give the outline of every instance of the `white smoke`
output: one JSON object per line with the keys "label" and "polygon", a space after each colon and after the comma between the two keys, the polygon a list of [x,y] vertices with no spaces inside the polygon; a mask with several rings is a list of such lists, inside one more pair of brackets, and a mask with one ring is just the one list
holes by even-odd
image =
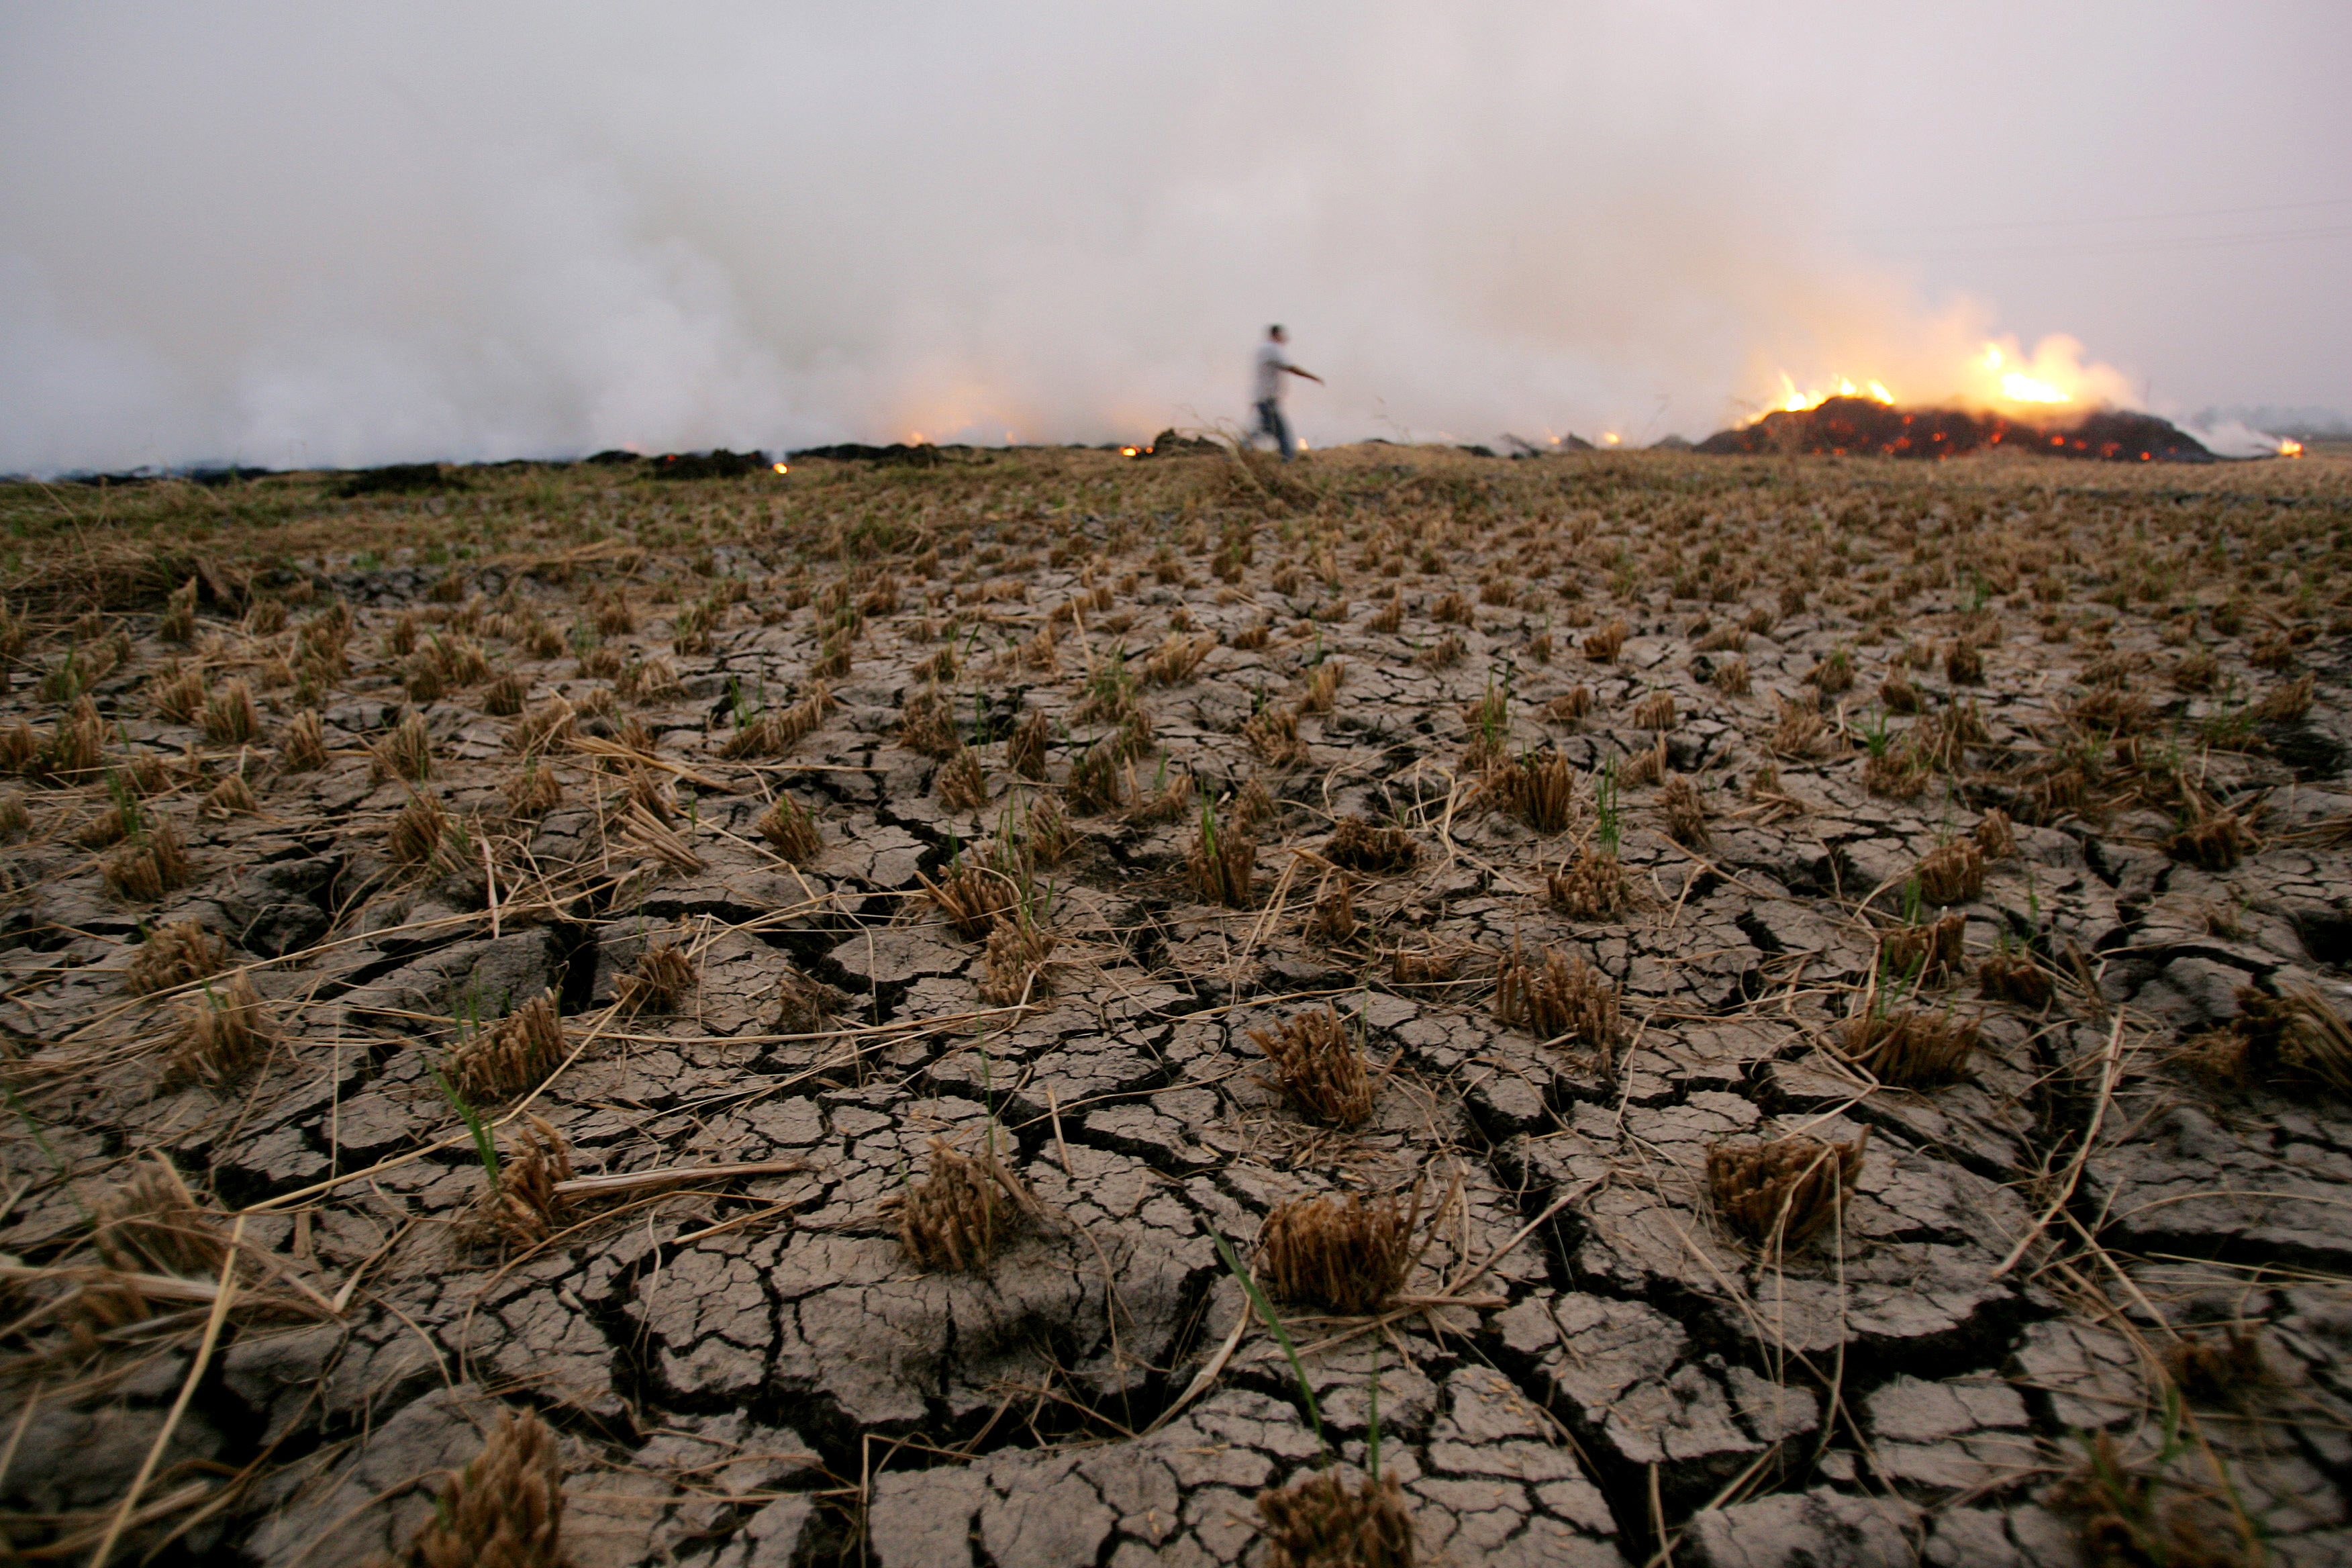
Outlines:
{"label": "white smoke", "polygon": [[1101,8],[1073,4],[694,6],[406,5],[375,10],[247,2],[196,8],[88,5],[16,13],[0,55],[0,133],[17,153],[0,170],[0,471],[233,460],[275,466],[804,444],[833,439],[1099,440],[1240,418],[1248,350],[1271,320],[1330,388],[1302,388],[1293,411],[1309,438],[1703,434],[1743,415],[1790,369],[1937,365],[1979,345],[1988,315],[1967,304],[1925,311],[1901,285],[1819,246],[1801,133],[1759,151],[1770,107],[1738,85],[1753,44],[1701,5],[1630,8],[1504,0]]}

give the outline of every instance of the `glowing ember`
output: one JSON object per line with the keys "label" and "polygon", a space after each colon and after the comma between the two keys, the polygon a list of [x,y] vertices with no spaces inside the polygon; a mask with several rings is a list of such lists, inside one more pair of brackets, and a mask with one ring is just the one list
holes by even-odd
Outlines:
{"label": "glowing ember", "polygon": [[2304,447],[2300,441],[2291,438],[2281,438],[2278,447],[2278,456],[2284,458],[2299,458],[2304,455]]}
{"label": "glowing ember", "polygon": [[1131,458],[1140,456],[1139,447],[1129,446],[1120,448],[1121,456]]}
{"label": "glowing ember", "polygon": [[772,472],[781,475],[787,474],[789,470],[788,465],[783,462],[777,462],[772,465]]}
{"label": "glowing ember", "polygon": [[1858,384],[1842,375],[1834,377],[1834,384],[1825,388],[1799,390],[1792,378],[1784,372],[1780,376],[1783,387],[1783,397],[1773,411],[1799,413],[1816,408],[1831,398],[1865,396],[1883,404],[1892,405],[1895,399],[1882,383],[1873,380]]}

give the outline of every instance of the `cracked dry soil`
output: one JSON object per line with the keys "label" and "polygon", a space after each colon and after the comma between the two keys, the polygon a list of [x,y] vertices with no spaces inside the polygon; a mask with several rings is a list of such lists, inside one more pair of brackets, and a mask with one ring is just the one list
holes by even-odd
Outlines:
{"label": "cracked dry soil", "polygon": [[[1609,455],[1507,461],[1373,445],[1301,465],[1022,450],[917,469],[819,461],[748,479],[657,483],[631,464],[454,470],[425,493],[347,496],[331,476],[0,492],[20,540],[5,626],[5,1134],[0,1134],[0,1506],[25,1561],[341,1566],[408,1553],[502,1412],[530,1411],[554,1434],[561,1528],[479,1560],[602,1568],[1269,1563],[1256,1499],[1327,1464],[1397,1479],[1423,1563],[1735,1565],[2343,1562],[2352,1469],[2352,1058],[2325,1024],[2352,999],[2352,800],[2345,783],[2352,466],[2340,458],[2162,471],[2000,457],[1936,466]],[[1410,1268],[1368,1314],[1276,1299],[1299,1371],[1231,1273],[1279,1204],[1332,1193],[1411,1194]],[[1814,1231],[1735,1228],[1709,1187],[1709,1152],[1797,1133],[1861,1150]],[[938,1139],[1012,1175],[993,1253],[966,1269],[918,1268],[898,1211]],[[1370,1102],[1287,1095],[1256,1039],[1327,1006],[1370,1065]],[[470,1507],[523,1508],[478,1474]]]}

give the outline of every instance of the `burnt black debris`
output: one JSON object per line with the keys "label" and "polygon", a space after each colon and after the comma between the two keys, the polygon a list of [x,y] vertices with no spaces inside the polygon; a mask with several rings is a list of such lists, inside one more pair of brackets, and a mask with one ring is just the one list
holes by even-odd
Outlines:
{"label": "burnt black debris", "polygon": [[2132,411],[2104,409],[2078,417],[2041,421],[1950,408],[1906,408],[1862,397],[1840,395],[1808,410],[1777,410],[1752,425],[1720,431],[1696,445],[1697,451],[1713,455],[1767,455],[1794,451],[1811,454],[1946,458],[1999,446],[2057,456],[2119,461],[2211,462],[2215,456],[2189,435],[2158,416]]}

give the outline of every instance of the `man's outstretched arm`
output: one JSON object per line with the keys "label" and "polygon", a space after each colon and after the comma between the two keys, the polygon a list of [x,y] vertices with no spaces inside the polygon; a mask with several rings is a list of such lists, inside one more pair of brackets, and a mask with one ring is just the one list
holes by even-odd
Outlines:
{"label": "man's outstretched arm", "polygon": [[1319,384],[1326,384],[1320,376],[1294,364],[1284,364],[1281,368],[1287,373],[1315,382]]}

